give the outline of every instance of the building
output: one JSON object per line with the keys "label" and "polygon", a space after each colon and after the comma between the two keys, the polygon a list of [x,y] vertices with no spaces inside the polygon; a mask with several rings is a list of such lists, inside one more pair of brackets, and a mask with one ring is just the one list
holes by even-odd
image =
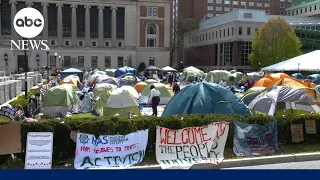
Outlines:
{"label": "building", "polygon": [[311,0],[313,1],[308,1],[302,2],[298,4],[296,4],[286,9],[286,15],[291,16],[295,16],[312,17],[320,17],[320,0]]}
{"label": "building", "polygon": [[[184,39],[184,66],[194,66],[204,70],[229,69],[237,69],[247,71],[252,71],[248,57],[252,50],[252,42],[255,32],[262,24],[270,19],[270,18],[279,17],[275,15],[267,15],[264,10],[245,10],[239,9],[217,17],[208,19],[200,23],[200,29],[185,34]],[[297,36],[301,39],[303,47],[302,50],[306,53],[320,48],[320,18],[289,16],[282,16],[295,30]]]}
{"label": "building", "polygon": [[27,51],[27,60],[29,68],[34,69],[49,65],[51,68],[66,68],[73,67],[81,69],[90,68],[98,68],[102,69],[126,66],[137,67],[141,62],[145,62],[146,66],[153,65],[160,67],[167,66],[169,62],[172,22],[172,0],[147,0],[143,1],[123,0],[111,0],[99,1],[85,0],[43,1],[35,0],[26,2],[11,0],[1,0],[0,9],[0,27],[1,31],[0,36],[0,70],[16,71],[19,67],[24,67],[25,62],[24,57],[24,52],[20,50],[10,50],[10,40],[23,39],[15,31],[12,25],[14,15],[21,9],[27,7],[33,7],[43,14],[44,20],[44,28],[41,34],[35,38],[48,40],[50,51]]}

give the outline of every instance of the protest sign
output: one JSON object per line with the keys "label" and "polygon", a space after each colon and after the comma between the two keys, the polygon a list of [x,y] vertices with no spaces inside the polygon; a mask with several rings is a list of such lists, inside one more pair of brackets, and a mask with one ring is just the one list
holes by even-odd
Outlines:
{"label": "protest sign", "polygon": [[305,124],[306,134],[316,134],[316,124],[315,120],[305,120]]}
{"label": "protest sign", "polygon": [[236,156],[251,156],[269,154],[273,154],[278,152],[278,143],[277,126],[276,122],[272,122],[265,126],[261,125],[244,123],[245,122],[235,122],[235,130],[233,144],[233,150]]}
{"label": "protest sign", "polygon": [[25,159],[25,169],[51,169],[52,167],[52,163],[53,143],[53,132],[29,132],[27,136],[26,154]]}
{"label": "protest sign", "polygon": [[21,153],[21,123],[19,122],[11,122],[13,123],[2,125],[0,127],[0,155],[4,155],[16,153]]}
{"label": "protest sign", "polygon": [[79,132],[77,133],[76,148],[76,154],[74,162],[74,167],[77,169],[105,169],[126,168],[138,163],[142,162],[144,157],[148,141],[148,130],[140,131],[126,135],[102,135],[97,138],[93,135]]}
{"label": "protest sign", "polygon": [[161,127],[157,127],[156,144],[156,157],[157,161],[163,169],[173,168],[184,169],[189,169],[193,164],[197,163],[210,156],[210,151],[212,147],[217,131],[218,127],[211,124],[207,126],[197,127],[192,127],[176,130],[172,130],[167,128]]}
{"label": "protest sign", "polygon": [[0,115],[3,116],[7,117],[12,120],[16,119],[15,118],[15,116],[16,110],[14,108],[6,106],[2,106],[4,107],[1,107],[0,111]]}
{"label": "protest sign", "polygon": [[303,130],[303,125],[301,124],[293,124],[289,127],[291,127],[291,132],[292,142],[299,142],[304,141]]}

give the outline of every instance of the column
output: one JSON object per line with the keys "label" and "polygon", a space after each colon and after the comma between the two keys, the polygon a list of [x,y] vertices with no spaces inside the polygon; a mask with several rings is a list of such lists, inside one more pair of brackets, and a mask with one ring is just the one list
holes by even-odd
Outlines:
{"label": "column", "polygon": [[103,13],[104,7],[102,6],[100,6],[98,7],[99,11],[99,30],[98,28],[99,36],[99,46],[102,47],[104,46],[104,35],[103,20]]}
{"label": "column", "polygon": [[31,2],[25,2],[25,3],[27,7],[32,7],[33,5],[33,3]]}
{"label": "column", "polygon": [[48,40],[48,22],[49,24],[48,17],[48,8],[49,4],[47,3],[43,3],[41,4],[42,6],[42,11],[44,19],[44,28],[42,32],[43,39]]}
{"label": "column", "polygon": [[78,42],[77,44],[77,20],[76,11],[77,5],[71,5],[72,11],[72,36],[71,34],[72,42],[72,46],[77,46]]}
{"label": "column", "polygon": [[[0,47],[2,44],[2,33],[1,20],[1,12],[0,14]],[[1,5],[1,0],[0,1],[0,7]]]}
{"label": "column", "polygon": [[87,5],[85,7],[85,36],[86,46],[89,47],[91,46],[90,39],[90,10],[91,6]]}
{"label": "column", "polygon": [[58,44],[59,46],[63,46],[63,30],[62,23],[63,25],[62,16],[62,9],[63,5],[61,4],[56,4],[57,9],[58,7],[57,12],[57,28]]}
{"label": "column", "polygon": [[116,27],[117,23],[116,22],[116,14],[117,8],[115,7],[110,8],[112,9],[112,47],[117,47],[117,43],[116,30],[117,30]]}
{"label": "column", "polygon": [[17,2],[13,0],[9,2],[11,5],[11,23],[12,21],[11,30],[12,40],[16,40],[18,39],[18,35],[14,28],[14,17],[17,12],[16,11],[16,6]]}
{"label": "column", "polygon": [[217,45],[217,67],[218,65],[220,69],[221,63],[221,53],[220,55],[221,49],[220,50],[221,47],[219,43]]}

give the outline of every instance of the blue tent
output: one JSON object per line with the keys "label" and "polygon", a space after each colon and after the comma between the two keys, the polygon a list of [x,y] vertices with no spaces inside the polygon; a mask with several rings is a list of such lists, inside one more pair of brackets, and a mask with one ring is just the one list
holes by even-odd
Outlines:
{"label": "blue tent", "polygon": [[305,78],[305,76],[300,73],[295,73],[290,76],[297,79],[304,80]]}
{"label": "blue tent", "polygon": [[183,114],[233,114],[246,115],[251,113],[248,107],[233,93],[220,85],[211,83],[202,82],[200,83],[190,84],[173,97],[171,99],[166,106],[162,116],[167,116]]}
{"label": "blue tent", "polygon": [[115,73],[115,77],[119,77],[125,74],[130,73],[134,74],[135,76],[136,72],[136,69],[126,66],[124,67],[122,67],[116,70]]}
{"label": "blue tent", "polygon": [[83,75],[83,71],[80,70],[75,68],[70,68],[65,70],[61,72],[60,71],[61,79],[63,79],[68,76],[71,75],[75,75],[79,77],[80,81],[82,81]]}
{"label": "blue tent", "polygon": [[315,84],[319,85],[320,83],[320,74],[313,74],[308,76],[307,77],[307,78],[309,81],[314,83]]}

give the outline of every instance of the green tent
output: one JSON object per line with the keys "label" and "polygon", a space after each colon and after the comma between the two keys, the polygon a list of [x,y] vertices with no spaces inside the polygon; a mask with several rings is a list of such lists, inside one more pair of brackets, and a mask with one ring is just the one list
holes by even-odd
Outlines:
{"label": "green tent", "polygon": [[112,84],[104,83],[100,83],[102,84],[96,84],[95,88],[93,90],[94,96],[97,97],[98,97],[100,93],[104,92],[106,90],[111,90],[111,91],[117,88],[118,87]]}
{"label": "green tent", "polygon": [[[160,104],[167,104],[172,97],[172,95],[169,91],[165,86],[164,84],[160,83],[156,83],[152,84],[160,91]],[[140,101],[142,103],[148,103],[150,95],[150,88],[151,84],[148,84],[143,90],[141,94]]]}
{"label": "green tent", "polygon": [[66,107],[79,101],[78,100],[78,99],[75,92],[81,90],[72,84],[61,84],[63,85],[53,87],[51,88],[44,94],[43,107],[60,106],[64,106]]}
{"label": "green tent", "polygon": [[159,82],[153,79],[149,79],[144,82],[148,84],[148,85],[156,83],[157,83]]}
{"label": "green tent", "polygon": [[235,72],[233,73],[228,76],[227,85],[229,86],[238,84],[238,83],[242,78],[243,80],[243,73],[239,72]]}
{"label": "green tent", "polygon": [[107,69],[103,71],[106,72],[108,76],[114,77],[115,75],[115,71],[118,69]]}
{"label": "green tent", "polygon": [[206,77],[205,79],[207,82],[220,83],[220,81],[225,80],[227,80],[229,76],[231,73],[227,71],[223,70],[216,70],[208,72]]}

